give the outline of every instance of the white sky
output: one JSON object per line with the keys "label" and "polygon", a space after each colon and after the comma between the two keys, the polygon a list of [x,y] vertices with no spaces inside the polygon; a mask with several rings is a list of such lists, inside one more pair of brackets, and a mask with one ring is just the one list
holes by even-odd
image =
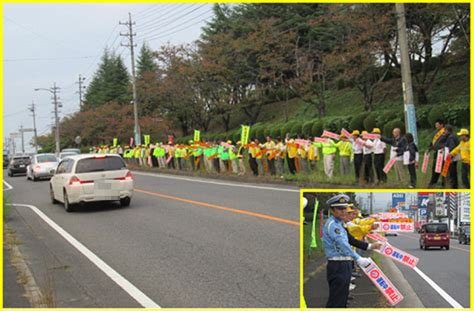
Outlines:
{"label": "white sky", "polygon": [[[391,205],[392,201],[392,192],[374,192],[374,211],[377,212],[386,211],[388,201]],[[365,204],[366,201],[367,203],[368,193],[363,192],[360,192],[356,193],[356,199],[363,198]],[[417,193],[405,193],[406,202],[410,202],[410,197],[413,196],[417,197]],[[416,199],[415,202],[417,202]]]}
{"label": "white sky", "polygon": [[[61,88],[60,98],[63,104],[60,117],[79,110],[78,84],[76,84],[79,74],[86,77],[85,86],[90,81],[105,47],[112,47],[122,56],[126,65],[130,66],[130,54],[128,49],[120,46],[120,42],[127,43],[126,39],[118,34],[127,32],[126,26],[118,25],[119,21],[127,21],[129,11],[137,24],[134,30],[137,34],[138,51],[144,39],[148,42],[152,49],[157,49],[168,42],[173,44],[190,43],[199,38],[202,26],[212,17],[212,4],[189,3],[191,4],[4,4],[4,96],[3,100],[4,138],[8,137],[9,133],[18,132],[20,124],[27,128],[33,127],[32,115],[26,108],[34,101],[36,106],[38,136],[51,131],[53,105],[51,101],[51,94],[45,91],[35,92],[33,88],[50,88],[54,82]],[[29,143],[33,135],[25,132],[25,152],[32,152],[33,148]],[[21,148],[21,141],[16,139],[17,153]]]}

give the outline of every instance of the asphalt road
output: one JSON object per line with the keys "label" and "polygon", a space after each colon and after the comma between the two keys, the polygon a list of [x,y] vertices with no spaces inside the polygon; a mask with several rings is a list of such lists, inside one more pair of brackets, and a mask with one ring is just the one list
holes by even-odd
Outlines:
{"label": "asphalt road", "polygon": [[[469,267],[470,261],[470,245],[460,245],[457,240],[450,240],[450,250],[435,248],[431,248],[427,251],[419,249],[419,234],[415,233],[401,233],[396,237],[388,237],[389,243],[419,258],[417,268],[425,274],[451,297],[465,308],[469,308],[470,304],[470,271]],[[452,308],[452,306],[417,273],[408,267],[397,263],[397,266],[416,293],[426,308]]]}
{"label": "asphalt road", "polygon": [[[86,206],[73,213],[66,213],[61,205],[50,204],[48,181],[35,182],[27,181],[25,177],[7,177],[4,171],[4,180],[14,188],[8,191],[12,203],[32,204],[36,207],[161,307],[242,307],[299,308],[299,194],[297,188],[286,188],[270,185],[260,185],[240,184],[223,181],[135,173],[135,193],[130,207],[122,208],[115,204]],[[128,294],[55,232],[27,207],[14,207],[12,213],[20,233],[29,228],[41,241],[38,251],[46,248],[57,265],[66,267],[75,284],[69,291],[70,299],[61,300],[59,307],[80,307],[80,301],[87,301],[86,305],[96,307],[141,307]]]}

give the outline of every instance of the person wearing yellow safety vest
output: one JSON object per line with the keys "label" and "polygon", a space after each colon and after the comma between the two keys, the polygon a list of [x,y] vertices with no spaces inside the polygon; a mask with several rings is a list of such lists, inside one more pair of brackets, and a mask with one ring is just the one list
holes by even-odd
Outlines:
{"label": "person wearing yellow safety vest", "polygon": [[265,153],[266,162],[268,166],[270,173],[272,176],[276,175],[275,158],[276,155],[278,151],[276,148],[276,145],[271,136],[266,136],[266,141],[263,145],[264,149],[266,150]]}
{"label": "person wearing yellow safety vest", "polygon": [[254,176],[258,176],[258,166],[256,158],[257,148],[256,150],[256,145],[254,139],[251,139],[248,146],[249,146],[248,150],[249,156],[249,165],[252,171]]}
{"label": "person wearing yellow safety vest", "polygon": [[460,144],[456,147],[450,152],[450,157],[454,157],[459,154],[461,155],[461,160],[462,164],[461,169],[461,177],[463,184],[465,188],[470,189],[470,150],[469,133],[468,129],[463,128],[457,134],[460,138]]}
{"label": "person wearing yellow safety vest", "polygon": [[327,177],[332,178],[333,176],[334,169],[334,165],[337,149],[333,140],[323,135],[322,138],[326,138],[327,141],[323,143],[319,142],[314,143],[317,147],[322,149],[323,158],[324,170]]}
{"label": "person wearing yellow safety vest", "polygon": [[255,157],[257,165],[259,175],[264,176],[265,174],[264,166],[263,161],[263,157],[264,151],[263,146],[257,138],[254,139],[255,145],[255,152],[256,156]]}
{"label": "person wearing yellow safety vest", "polygon": [[[302,172],[308,175],[309,171],[308,155],[308,151],[309,149],[308,144],[299,144],[298,149],[298,156],[300,160],[301,173]],[[302,136],[299,138],[303,140],[306,138],[303,136]]]}
{"label": "person wearing yellow safety vest", "polygon": [[229,148],[228,147],[229,160],[231,164],[232,171],[234,174],[238,174],[239,173],[238,168],[238,153],[237,155],[238,150],[237,150],[236,146],[235,146],[231,144]]}
{"label": "person wearing yellow safety vest", "polygon": [[295,163],[298,151],[298,146],[295,142],[294,139],[290,139],[288,133],[285,139],[285,140],[287,152],[287,161],[290,174],[295,175],[296,171],[296,163]]}
{"label": "person wearing yellow safety vest", "polygon": [[212,160],[211,156],[213,155],[213,145],[211,142],[207,142],[207,146],[203,151],[203,159],[205,167],[207,172],[210,173],[212,172]]}
{"label": "person wearing yellow safety vest", "polygon": [[[437,154],[440,149],[444,151],[447,141],[448,137],[448,133],[446,130],[444,120],[438,118],[435,122],[436,131],[433,133],[433,137],[431,142],[428,148],[425,152],[426,155],[431,151],[435,152],[434,153],[432,169],[432,176],[429,183],[428,188],[434,187],[438,182],[440,174],[435,171],[436,170]],[[445,180],[443,177],[443,186],[445,182]]]}
{"label": "person wearing yellow safety vest", "polygon": [[343,134],[341,134],[340,137],[340,141],[335,144],[339,151],[340,167],[340,171],[342,176],[348,175],[350,172],[350,162],[352,158],[353,152],[352,154],[353,149],[352,144],[347,137]]}
{"label": "person wearing yellow safety vest", "polygon": [[241,141],[238,141],[236,146],[237,150],[238,166],[239,171],[238,175],[243,175],[246,173],[246,169],[244,163],[243,154],[244,156],[244,148],[242,145]]}
{"label": "person wearing yellow safety vest", "polygon": [[282,137],[277,137],[277,142],[275,146],[276,154],[274,160],[275,158],[275,164],[276,172],[279,176],[283,177],[284,169],[284,161],[286,154],[286,147],[281,138]]}
{"label": "person wearing yellow safety vest", "polygon": [[373,218],[361,219],[359,211],[352,206],[348,206],[349,220],[347,226],[348,232],[358,240],[364,240],[365,236],[373,230],[374,230],[379,226],[374,222],[377,221]]}
{"label": "person wearing yellow safety vest", "polygon": [[199,171],[201,167],[201,162],[203,162],[203,149],[198,141],[197,141],[195,142],[194,142],[192,150],[193,159],[192,163],[194,164],[193,166],[193,170],[197,170]]}
{"label": "person wearing yellow safety vest", "polygon": [[169,143],[167,150],[167,160],[165,160],[169,163],[167,164],[169,169],[175,169],[176,167],[175,160],[175,156],[176,146],[172,145],[174,144]]}
{"label": "person wearing yellow safety vest", "polygon": [[310,143],[308,146],[308,151],[307,156],[308,160],[309,168],[312,172],[316,172],[317,168],[317,161],[319,161],[319,153],[318,148],[315,143],[316,142],[310,142]]}
{"label": "person wearing yellow safety vest", "polygon": [[177,146],[176,144],[175,155],[174,157],[176,158],[177,164],[179,170],[184,170],[184,165],[185,150],[183,145],[179,144]]}
{"label": "person wearing yellow safety vest", "polygon": [[136,165],[140,165],[140,162],[141,150],[140,146],[136,146],[134,150],[134,161]]}

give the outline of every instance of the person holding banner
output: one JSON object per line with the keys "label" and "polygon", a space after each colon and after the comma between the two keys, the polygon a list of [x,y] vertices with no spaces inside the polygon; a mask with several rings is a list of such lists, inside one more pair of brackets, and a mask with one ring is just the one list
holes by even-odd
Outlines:
{"label": "person holding banner", "polygon": [[406,144],[404,149],[397,149],[397,156],[403,156],[403,163],[407,166],[410,177],[410,183],[409,188],[416,188],[416,184],[417,180],[416,170],[419,164],[418,153],[418,149],[414,141],[414,136],[410,133],[406,133],[405,136]]}
{"label": "person holding banner", "polygon": [[360,133],[359,130],[354,130],[351,135],[351,139],[352,145],[353,150],[352,150],[354,158],[354,168],[355,172],[356,184],[360,183],[360,175],[362,167],[363,159],[363,141],[360,137]]}
{"label": "person holding banner", "polygon": [[[385,162],[386,144],[378,137],[373,140],[374,146],[374,166],[377,177],[377,181],[379,184],[388,182],[387,181],[387,176],[383,170],[384,168]],[[380,135],[381,133],[380,129],[379,128],[375,128],[372,130],[372,134]]]}
{"label": "person holding banner", "polygon": [[454,157],[460,154],[462,163],[461,170],[461,176],[462,182],[465,188],[470,189],[470,150],[469,133],[468,129],[462,129],[456,134],[459,136],[461,141],[458,146],[451,151],[450,156]]}
{"label": "person holding banner", "polygon": [[329,286],[329,297],[326,306],[328,308],[343,308],[347,307],[347,301],[349,293],[349,288],[352,272],[352,260],[354,259],[359,266],[366,267],[371,263],[370,259],[362,257],[351,249],[348,238],[348,234],[344,226],[345,219],[347,216],[347,209],[349,202],[349,197],[343,194],[339,194],[329,199],[326,203],[330,206],[331,215],[324,226],[322,239],[324,246],[324,250],[328,261],[327,266],[327,279]]}
{"label": "person holding banner", "polygon": [[246,171],[243,158],[244,153],[244,149],[241,141],[238,141],[236,145],[237,151],[238,167],[239,171],[238,175],[243,176],[241,175],[245,175]]}
{"label": "person holding banner", "polygon": [[432,170],[432,175],[429,183],[428,188],[434,187],[437,183],[439,179],[441,171],[440,167],[442,167],[443,161],[443,156],[437,157],[439,152],[444,153],[444,148],[447,142],[448,134],[445,128],[445,122],[441,119],[437,119],[435,123],[436,130],[434,134],[431,142],[426,152],[427,153],[434,151],[434,156]]}
{"label": "person holding banner", "polygon": [[294,139],[289,139],[289,135],[288,134],[285,140],[285,141],[287,149],[287,159],[288,167],[290,174],[295,175],[296,171],[296,166],[295,161],[297,156],[298,148],[297,144],[295,143]]}
{"label": "person holding banner", "polygon": [[277,142],[275,146],[275,148],[277,151],[275,158],[276,173],[280,176],[283,177],[284,169],[284,161],[286,153],[286,147],[281,138],[282,137],[277,137]]}
{"label": "person holding banner", "polygon": [[445,155],[445,161],[446,165],[449,165],[448,170],[448,177],[450,184],[451,189],[458,189],[459,187],[458,182],[457,163],[459,159],[459,156],[451,157],[449,161],[446,157],[448,156],[450,152],[456,148],[459,144],[459,140],[457,136],[454,132],[452,125],[447,125],[446,128],[448,135],[446,144],[447,152]]}
{"label": "person holding banner", "polygon": [[385,143],[391,145],[390,155],[390,159],[396,158],[396,163],[395,161],[394,167],[398,183],[399,182],[405,182],[405,169],[403,163],[403,156],[397,156],[397,149],[405,149],[406,141],[403,135],[402,137],[400,128],[394,128],[392,131],[392,138],[382,137],[381,136],[380,140]]}
{"label": "person holding banner", "polygon": [[332,178],[333,177],[334,165],[337,149],[334,141],[324,134],[321,137],[326,139],[326,142],[317,142],[314,144],[318,147],[322,149],[324,165],[324,169],[325,173],[328,178]]}
{"label": "person holding banner", "polygon": [[344,134],[341,134],[340,137],[341,140],[335,144],[339,151],[340,167],[340,171],[342,176],[347,175],[350,173],[350,160],[352,156],[353,148],[352,144]]}
{"label": "person holding banner", "polygon": [[258,166],[256,156],[257,153],[256,146],[255,142],[251,138],[249,145],[248,151],[249,155],[249,164],[250,168],[252,171],[254,176],[258,176]]}
{"label": "person holding banner", "polygon": [[363,149],[364,169],[364,179],[366,184],[368,184],[372,183],[374,179],[373,166],[373,159],[372,155],[373,153],[373,149],[375,145],[373,141],[369,139],[364,139],[364,135],[368,134],[367,130],[362,132],[363,140],[363,144],[362,151]]}
{"label": "person holding banner", "polygon": [[266,141],[264,145],[264,149],[266,150],[265,155],[266,153],[266,159],[268,167],[269,167],[270,173],[272,176],[276,175],[275,158],[276,155],[278,151],[276,148],[276,145],[271,136],[266,136]]}

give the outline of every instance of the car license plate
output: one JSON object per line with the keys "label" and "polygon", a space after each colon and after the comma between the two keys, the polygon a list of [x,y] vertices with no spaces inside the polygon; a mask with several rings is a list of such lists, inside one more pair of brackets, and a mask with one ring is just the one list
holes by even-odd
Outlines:
{"label": "car license plate", "polygon": [[20,168],[24,168],[26,166],[24,165],[20,165]]}
{"label": "car license plate", "polygon": [[441,240],[441,237],[434,237],[434,240]]}
{"label": "car license plate", "polygon": [[96,190],[110,190],[111,188],[111,183],[101,182],[95,182],[94,185]]}

